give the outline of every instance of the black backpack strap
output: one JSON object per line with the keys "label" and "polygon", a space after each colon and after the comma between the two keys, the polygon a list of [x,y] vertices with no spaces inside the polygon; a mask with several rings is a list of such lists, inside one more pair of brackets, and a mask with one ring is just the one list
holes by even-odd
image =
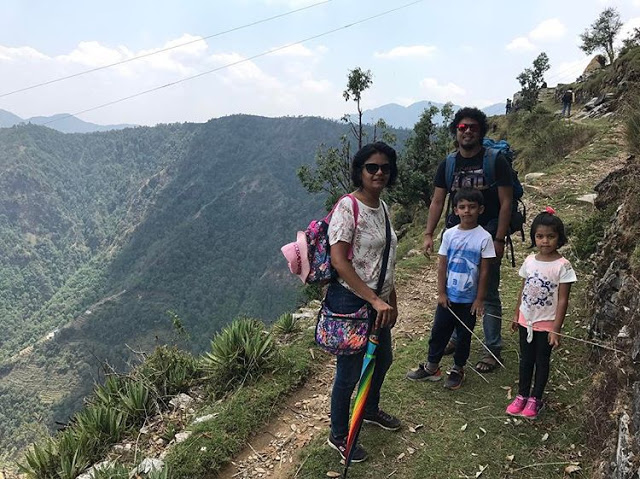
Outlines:
{"label": "black backpack strap", "polygon": [[390,253],[391,241],[391,227],[387,212],[385,207],[383,203],[381,203],[384,211],[385,219],[386,241],[380,275],[377,284],[376,295],[380,295],[386,276],[388,261]]}

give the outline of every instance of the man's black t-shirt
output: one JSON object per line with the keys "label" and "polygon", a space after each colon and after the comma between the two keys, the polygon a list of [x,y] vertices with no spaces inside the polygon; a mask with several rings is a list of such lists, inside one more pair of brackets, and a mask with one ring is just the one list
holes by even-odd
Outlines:
{"label": "man's black t-shirt", "polygon": [[[479,225],[485,226],[492,220],[497,220],[500,208],[497,186],[512,186],[511,169],[507,159],[502,154],[498,154],[495,165],[494,184],[489,186],[482,169],[485,150],[483,147],[480,152],[471,158],[463,158],[458,151],[456,158],[456,163],[452,185],[449,193],[455,193],[459,189],[467,187],[479,189],[483,193],[485,210],[478,220]],[[445,174],[446,160],[438,166],[434,181],[435,187],[447,189]]]}

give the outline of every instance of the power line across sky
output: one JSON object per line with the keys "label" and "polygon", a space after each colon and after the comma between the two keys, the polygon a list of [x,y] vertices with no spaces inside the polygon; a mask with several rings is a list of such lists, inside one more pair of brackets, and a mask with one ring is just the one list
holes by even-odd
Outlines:
{"label": "power line across sky", "polygon": [[124,97],[119,98],[105,103],[66,115],[60,116],[43,123],[43,126],[72,117],[76,117],[90,112],[123,102],[154,92],[186,82],[244,63],[314,40],[324,37],[337,32],[351,28],[355,26],[390,14],[407,8],[414,5],[421,3],[426,0],[416,0],[343,25],[321,33],[275,48],[212,69],[152,88]]}

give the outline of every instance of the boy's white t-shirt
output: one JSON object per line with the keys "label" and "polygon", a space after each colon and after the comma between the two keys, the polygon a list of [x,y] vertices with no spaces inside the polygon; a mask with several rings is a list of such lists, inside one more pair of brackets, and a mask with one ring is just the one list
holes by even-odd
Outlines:
{"label": "boy's white t-shirt", "polygon": [[495,258],[496,254],[491,235],[481,225],[469,230],[460,229],[459,224],[445,231],[438,253],[439,255],[447,257],[447,269],[446,292],[450,301],[458,303],[472,303],[476,300],[481,262],[483,258]]}
{"label": "boy's white t-shirt", "polygon": [[552,331],[558,302],[558,288],[560,283],[572,283],[577,281],[575,272],[570,262],[564,257],[549,262],[536,260],[535,254],[531,254],[524,261],[519,271],[519,276],[525,279],[524,287],[521,300],[519,323],[526,327],[528,331],[528,342],[533,336],[533,324],[538,323],[535,330]]}
{"label": "boy's white t-shirt", "polygon": [[[352,244],[353,254],[352,264],[356,273],[375,292],[381,271],[383,255],[386,243],[386,229],[385,216],[382,199],[378,208],[371,208],[356,198],[359,210],[358,223],[354,233],[355,226],[352,200],[346,196],[337,205],[332,215],[328,230],[329,238],[329,244],[333,245],[340,241]],[[383,300],[387,301],[394,286],[394,280],[396,257],[397,237],[395,232],[391,226],[391,243],[385,279],[380,296]],[[354,293],[353,289],[342,279],[338,278],[339,283]]]}

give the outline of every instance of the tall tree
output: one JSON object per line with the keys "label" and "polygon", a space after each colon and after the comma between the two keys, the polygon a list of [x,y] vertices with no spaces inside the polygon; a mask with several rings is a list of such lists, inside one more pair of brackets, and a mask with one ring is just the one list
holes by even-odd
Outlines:
{"label": "tall tree", "polygon": [[[351,160],[351,142],[347,136],[343,135],[340,140],[340,146],[326,148],[321,144],[316,155],[314,170],[309,165],[303,165],[297,172],[298,177],[304,187],[311,193],[327,192],[328,196],[326,202],[327,210],[331,207],[340,196],[351,190],[350,164]],[[372,75],[370,70],[363,71],[359,66],[354,69],[349,71],[347,85],[343,95],[346,102],[352,99],[356,102],[358,114],[358,123],[355,125],[348,114],[343,117],[344,121],[350,125],[350,129],[358,144],[358,150],[362,147],[365,134],[362,122],[362,110],[361,103],[362,93],[372,85]],[[384,141],[395,142],[394,136],[389,132],[385,121],[379,121],[376,125],[376,134],[379,128]]]}
{"label": "tall tree", "polygon": [[358,114],[358,122],[357,127],[345,115],[344,119],[351,125],[352,131],[358,142],[358,149],[362,148],[363,140],[363,135],[362,116],[363,112],[361,106],[361,100],[362,92],[369,88],[372,83],[372,75],[370,70],[363,71],[360,67],[357,67],[350,71],[348,77],[347,87],[343,93],[343,96],[347,102],[352,98],[356,102]]}
{"label": "tall tree", "polygon": [[[446,156],[452,145],[452,139],[447,127],[453,116],[453,108],[451,103],[446,103],[440,110],[432,105],[424,110],[413,129],[413,134],[407,141],[405,145],[405,153],[398,159],[398,174],[399,184],[388,192],[392,200],[408,208],[418,205],[425,207],[429,206],[433,185],[433,179],[437,166]],[[434,123],[433,119],[439,112],[443,118],[440,124]]]}
{"label": "tall tree", "polygon": [[615,8],[609,7],[602,11],[600,15],[593,24],[580,35],[582,42],[580,47],[585,53],[590,54],[597,50],[603,50],[607,55],[610,63],[613,63],[615,56],[615,51],[613,45],[614,40],[623,25],[620,19],[620,15]]}
{"label": "tall tree", "polygon": [[542,52],[538,56],[533,62],[532,68],[527,68],[516,77],[521,86],[522,99],[521,102],[521,107],[531,111],[537,103],[538,95],[544,80],[544,73],[549,70],[550,66],[549,59],[546,53]]}

